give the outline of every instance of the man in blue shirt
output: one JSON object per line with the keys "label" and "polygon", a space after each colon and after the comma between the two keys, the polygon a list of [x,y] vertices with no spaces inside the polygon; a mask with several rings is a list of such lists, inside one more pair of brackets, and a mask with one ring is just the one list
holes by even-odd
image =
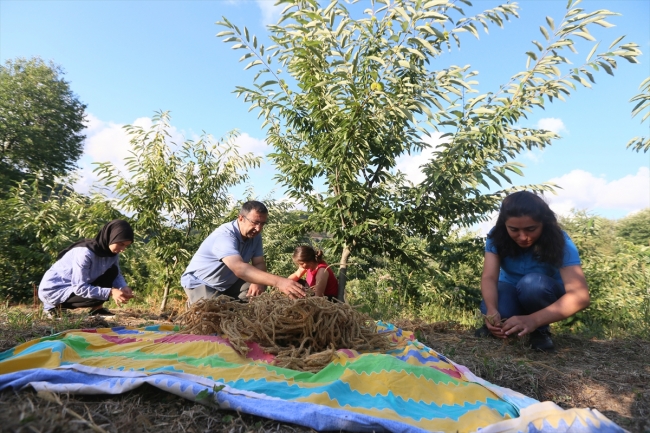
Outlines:
{"label": "man in blue shirt", "polygon": [[268,220],[268,210],[263,203],[256,201],[245,202],[236,220],[223,224],[205,239],[193,257],[181,278],[181,283],[188,297],[190,304],[222,294],[242,300],[264,293],[266,286],[274,286],[293,299],[304,297],[305,293],[301,285],[293,280],[268,273],[263,253],[261,233]]}

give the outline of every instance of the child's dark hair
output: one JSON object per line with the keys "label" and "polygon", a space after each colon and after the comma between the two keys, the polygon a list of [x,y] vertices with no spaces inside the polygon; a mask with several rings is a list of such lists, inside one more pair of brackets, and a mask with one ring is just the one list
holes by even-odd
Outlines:
{"label": "child's dark hair", "polygon": [[307,263],[314,262],[319,263],[323,262],[323,254],[322,250],[314,248],[308,245],[301,245],[296,247],[292,257],[294,261],[301,261]]}
{"label": "child's dark hair", "polygon": [[524,250],[516,244],[507,231],[506,222],[509,218],[527,216],[543,225],[542,232],[539,238],[533,246],[533,254],[538,260],[558,267],[562,264],[564,253],[565,239],[555,214],[541,197],[529,191],[521,191],[508,195],[503,201],[495,227],[488,236],[495,246],[501,259],[522,254]]}

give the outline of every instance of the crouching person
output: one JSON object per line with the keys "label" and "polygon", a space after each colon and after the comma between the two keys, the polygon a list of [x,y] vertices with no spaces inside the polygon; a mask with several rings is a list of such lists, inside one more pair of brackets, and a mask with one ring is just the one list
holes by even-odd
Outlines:
{"label": "crouching person", "polygon": [[477,336],[494,336],[498,338],[530,335],[530,344],[533,349],[546,352],[555,350],[548,325],[568,318],[587,307],[590,302],[589,291],[576,246],[567,234],[561,229],[553,212],[542,198],[528,191],[520,191],[507,196],[503,201],[496,224],[487,237],[481,287],[483,301],[480,307],[481,311],[486,317],[484,325],[475,332]]}
{"label": "crouching person", "polygon": [[105,224],[94,239],[84,239],[76,242],[60,252],[55,263],[44,275],[38,290],[39,298],[43,302],[46,315],[53,317],[58,317],[63,309],[90,308],[89,315],[113,316],[114,314],[102,306],[111,296],[118,304],[127,303],[134,295],[121,273],[119,266],[119,254],[132,244],[134,239],[133,228],[125,221],[117,219]]}
{"label": "crouching person", "polygon": [[323,251],[315,249],[308,245],[302,245],[295,248],[292,258],[298,269],[291,275],[288,278],[295,281],[302,281],[301,278],[306,277],[306,284],[314,290],[315,295],[321,297],[326,296],[331,302],[338,297],[338,282],[336,277],[333,272],[323,258]]}
{"label": "crouching person", "polygon": [[220,226],[205,239],[191,260],[181,279],[181,284],[188,297],[188,306],[202,299],[209,299],[223,294],[243,302],[264,292],[267,286],[273,286],[292,299],[302,298],[306,295],[300,284],[290,279],[268,273],[263,253],[261,234],[268,220],[268,210],[263,203],[256,201],[248,201],[242,205],[237,219]]}

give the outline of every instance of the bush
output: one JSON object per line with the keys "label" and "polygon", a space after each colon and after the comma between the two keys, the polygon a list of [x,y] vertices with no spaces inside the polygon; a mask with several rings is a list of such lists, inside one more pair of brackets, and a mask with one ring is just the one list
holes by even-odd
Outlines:
{"label": "bush", "polygon": [[614,222],[602,218],[588,215],[584,212],[577,212],[569,218],[565,218],[561,222],[579,250],[583,268],[591,294],[591,304],[589,308],[564,321],[562,325],[574,331],[583,331],[596,334],[615,335],[621,334],[648,335],[650,327],[650,247],[637,245],[618,236]]}
{"label": "bush", "polygon": [[617,222],[616,227],[616,235],[629,241],[637,245],[650,246],[650,208],[646,208]]}

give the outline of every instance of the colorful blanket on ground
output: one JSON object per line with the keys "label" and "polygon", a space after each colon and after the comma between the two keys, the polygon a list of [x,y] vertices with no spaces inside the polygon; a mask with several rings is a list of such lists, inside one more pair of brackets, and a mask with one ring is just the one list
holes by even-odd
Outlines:
{"label": "colorful blanket on ground", "polygon": [[[317,374],[276,367],[269,363],[274,358],[252,343],[248,357],[243,357],[233,350],[226,339],[220,337],[177,334],[173,326],[160,325],[141,328],[120,327],[100,329],[73,330],[27,342],[0,354],[0,389],[32,387],[38,390],[87,394],[117,394],[126,392],[146,383],[191,400],[322,430],[414,432],[432,431],[453,432],[624,432],[621,428],[594,410],[582,409],[563,410],[551,402],[541,403],[511,390],[488,383],[461,366],[417,341],[411,333],[398,329],[394,336],[397,348],[387,353],[361,353],[351,350],[338,350],[336,359]],[[380,332],[395,327],[379,322]]]}

